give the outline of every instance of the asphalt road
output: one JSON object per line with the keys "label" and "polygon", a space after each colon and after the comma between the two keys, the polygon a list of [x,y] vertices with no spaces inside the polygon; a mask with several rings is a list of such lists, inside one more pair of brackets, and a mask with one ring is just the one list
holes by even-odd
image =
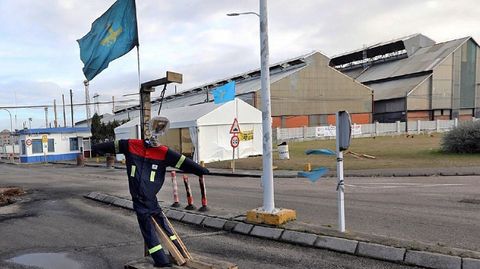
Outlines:
{"label": "asphalt road", "polygon": [[[135,217],[131,211],[104,205],[81,197],[91,191],[100,191],[120,194],[128,190],[122,171],[85,168],[63,168],[56,166],[36,166],[20,167],[0,164],[0,186],[20,186],[27,190],[28,194],[22,201],[10,206],[0,208],[0,268],[35,268],[19,265],[19,260],[24,264],[44,264],[44,268],[54,268],[56,262],[65,262],[57,268],[123,268],[124,263],[142,256],[143,252],[143,245]],[[178,231],[191,251],[203,255],[230,261],[236,263],[242,268],[413,268],[390,263],[317,249],[303,247],[229,233],[219,233],[213,230],[174,223]],[[243,195],[239,192],[236,197]]]}

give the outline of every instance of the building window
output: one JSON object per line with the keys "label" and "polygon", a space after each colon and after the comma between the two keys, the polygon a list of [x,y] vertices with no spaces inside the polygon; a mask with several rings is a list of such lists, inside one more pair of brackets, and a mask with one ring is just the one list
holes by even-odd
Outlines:
{"label": "building window", "polygon": [[43,153],[42,140],[40,139],[32,139],[32,153],[34,154]]}
{"label": "building window", "polygon": [[70,151],[77,151],[79,150],[78,145],[78,138],[74,137],[76,138],[71,138],[69,139],[70,143]]}
{"label": "building window", "polygon": [[21,140],[21,142],[20,142],[22,146],[22,154],[25,155],[27,154],[25,142],[25,140]]}
{"label": "building window", "polygon": [[54,141],[54,139],[48,139],[48,152],[55,152]]}

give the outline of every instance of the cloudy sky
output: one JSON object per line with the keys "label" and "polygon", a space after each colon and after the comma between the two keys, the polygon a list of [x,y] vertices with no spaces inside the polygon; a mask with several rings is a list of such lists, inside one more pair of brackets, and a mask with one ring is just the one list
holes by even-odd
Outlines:
{"label": "cloudy sky", "polygon": [[[480,40],[480,6],[476,0],[360,0],[335,1],[331,0],[272,0],[268,2],[269,21],[270,55],[272,63],[318,50],[329,57],[368,45],[416,33],[422,33],[439,42],[467,36]],[[161,78],[167,70],[184,73],[184,84],[178,87],[178,91],[259,67],[259,39],[258,20],[256,16],[227,17],[225,13],[251,11],[258,12],[258,0],[137,0],[137,11],[140,43],[141,81]],[[0,107],[31,105],[53,105],[54,98],[61,105],[64,93],[68,104],[69,89],[73,90],[75,103],[83,103],[85,99],[83,83],[84,78],[77,40],[88,32],[93,21],[109,8],[115,0],[0,0]],[[133,51],[111,63],[109,67],[90,82],[90,96],[98,92],[100,101],[109,101],[114,95],[117,101],[135,98],[121,95],[137,92],[138,83],[136,51]],[[22,128],[23,123],[32,117],[31,128],[45,127],[44,109],[11,109],[14,128]],[[10,128],[9,114],[4,110],[0,110],[0,130]],[[75,121],[85,119],[85,107],[77,107],[74,111]],[[104,105],[99,108],[103,113],[111,110],[111,105]],[[58,109],[59,122],[63,124],[60,105]],[[49,121],[53,121],[53,109],[49,109]]]}

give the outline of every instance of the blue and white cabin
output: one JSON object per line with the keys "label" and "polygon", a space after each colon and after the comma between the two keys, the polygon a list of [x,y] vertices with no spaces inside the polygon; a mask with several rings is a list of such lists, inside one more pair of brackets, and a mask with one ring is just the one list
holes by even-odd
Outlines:
{"label": "blue and white cabin", "polygon": [[92,135],[90,129],[86,127],[78,127],[74,128],[52,128],[30,129],[26,129],[18,131],[21,148],[20,155],[20,162],[23,163],[50,162],[68,160],[75,160],[79,153],[85,154],[85,150],[90,150],[90,139]]}

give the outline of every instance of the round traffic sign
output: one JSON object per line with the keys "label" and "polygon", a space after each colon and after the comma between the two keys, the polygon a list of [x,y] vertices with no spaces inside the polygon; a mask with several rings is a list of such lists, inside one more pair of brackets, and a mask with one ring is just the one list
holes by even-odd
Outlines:
{"label": "round traffic sign", "polygon": [[32,144],[32,140],[31,139],[27,139],[25,142],[25,143],[27,146],[31,146]]}
{"label": "round traffic sign", "polygon": [[233,135],[230,142],[232,147],[234,148],[238,147],[240,141],[238,136],[234,135],[234,137]]}

